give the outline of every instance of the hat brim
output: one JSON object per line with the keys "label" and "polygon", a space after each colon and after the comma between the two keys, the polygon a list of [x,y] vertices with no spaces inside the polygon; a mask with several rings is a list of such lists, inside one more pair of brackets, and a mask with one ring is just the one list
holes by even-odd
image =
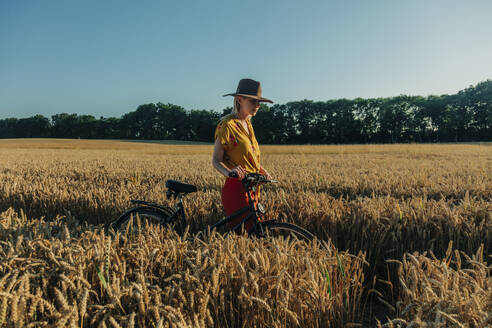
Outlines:
{"label": "hat brim", "polygon": [[252,95],[246,94],[235,93],[231,93],[229,94],[223,95],[224,97],[227,96],[242,96],[251,98],[260,100],[258,101],[260,102],[267,102],[272,103],[274,102],[269,99]]}

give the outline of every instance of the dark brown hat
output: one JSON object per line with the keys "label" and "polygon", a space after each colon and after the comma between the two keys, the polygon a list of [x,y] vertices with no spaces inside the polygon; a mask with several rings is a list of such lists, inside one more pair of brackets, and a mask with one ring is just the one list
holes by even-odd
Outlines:
{"label": "dark brown hat", "polygon": [[230,93],[223,96],[234,96],[238,95],[252,98],[257,99],[261,102],[266,102],[273,103],[273,101],[262,97],[262,92],[260,82],[250,79],[245,78],[240,80],[237,88],[236,93]]}

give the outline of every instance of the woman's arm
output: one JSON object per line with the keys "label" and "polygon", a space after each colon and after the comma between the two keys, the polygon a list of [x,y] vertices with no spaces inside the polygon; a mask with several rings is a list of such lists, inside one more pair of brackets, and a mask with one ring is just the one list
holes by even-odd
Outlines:
{"label": "woman's arm", "polygon": [[236,171],[237,174],[239,179],[243,179],[246,173],[245,169],[240,166],[238,166],[231,170],[224,164],[223,159],[224,154],[224,150],[223,146],[220,141],[219,138],[216,138],[214,145],[213,155],[212,160],[212,164],[216,170],[226,177],[229,177],[229,173],[232,171]]}

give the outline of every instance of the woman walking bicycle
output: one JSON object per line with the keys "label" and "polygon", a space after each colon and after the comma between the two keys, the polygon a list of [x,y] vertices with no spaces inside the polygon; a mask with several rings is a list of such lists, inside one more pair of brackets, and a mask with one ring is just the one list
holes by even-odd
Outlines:
{"label": "woman walking bicycle", "polygon": [[[226,179],[222,191],[222,203],[227,216],[248,205],[248,198],[247,193],[241,181],[247,173],[259,173],[271,180],[271,176],[260,164],[260,151],[251,122],[251,117],[255,116],[260,106],[260,102],[274,103],[270,100],[262,97],[262,92],[260,82],[246,78],[239,81],[236,92],[224,95],[225,96],[234,96],[232,112],[221,119],[216,128],[212,164]],[[228,222],[229,229],[240,223],[247,214],[242,215]],[[252,195],[256,204],[258,203],[260,191],[258,186]],[[251,221],[245,222],[244,229],[249,232],[255,222]],[[231,174],[238,177],[234,179]],[[237,232],[242,233],[238,228]]]}
{"label": "woman walking bicycle", "polygon": [[[227,217],[208,227],[212,230],[227,226],[228,230],[240,234],[243,230],[257,237],[272,236],[282,236],[286,238],[292,236],[305,241],[311,241],[314,237],[311,233],[302,228],[288,222],[278,222],[274,219],[264,220],[266,209],[259,203],[260,185],[267,183],[275,182],[270,175],[260,164],[260,150],[250,120],[258,111],[260,102],[274,102],[261,96],[261,89],[260,82],[249,79],[241,79],[236,92],[228,95],[234,96],[234,106],[232,112],[221,119],[216,128],[212,164],[219,172],[227,178],[222,189],[222,203]],[[168,206],[140,200],[131,200],[137,206],[126,211],[111,225],[114,230],[133,231],[138,231],[148,223],[174,227],[179,232],[185,231],[187,224],[183,201],[184,196],[198,191],[197,186],[170,179],[166,181],[167,197],[177,200],[174,209]]]}

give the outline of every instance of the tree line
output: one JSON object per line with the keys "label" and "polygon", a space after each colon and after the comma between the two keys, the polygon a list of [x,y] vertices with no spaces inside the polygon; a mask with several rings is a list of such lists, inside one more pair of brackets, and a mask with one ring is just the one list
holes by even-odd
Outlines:
{"label": "tree line", "polygon": [[[303,100],[268,106],[262,103],[257,115],[252,119],[258,141],[264,144],[309,144],[446,142],[492,141],[492,79],[471,86],[452,95],[411,96],[403,95],[385,98],[355,99],[340,99],[324,101]],[[68,138],[172,140],[213,142],[214,131],[220,117],[230,112],[230,107],[223,109],[222,113],[214,110],[187,110],[175,104],[159,103],[142,104],[134,111],[128,113],[119,118],[111,117],[107,118],[64,113],[54,115],[49,118],[39,115],[21,119],[9,118],[0,120],[0,138],[20,138],[43,137]]]}

